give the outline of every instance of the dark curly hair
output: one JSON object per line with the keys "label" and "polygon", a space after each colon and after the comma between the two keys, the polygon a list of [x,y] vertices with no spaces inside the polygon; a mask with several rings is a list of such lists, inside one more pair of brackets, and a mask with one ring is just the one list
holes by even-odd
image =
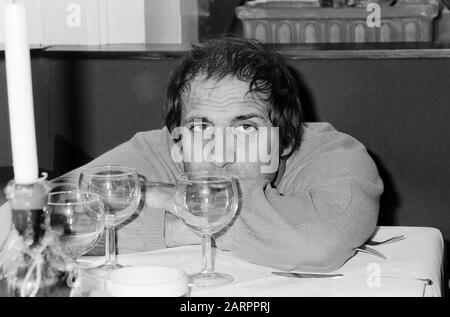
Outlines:
{"label": "dark curly hair", "polygon": [[268,97],[265,101],[269,104],[269,118],[274,127],[279,127],[280,137],[280,154],[290,146],[291,150],[284,158],[288,157],[300,147],[302,135],[302,125],[303,117],[297,83],[281,56],[264,48],[261,42],[255,40],[231,37],[223,37],[218,39],[209,40],[199,45],[194,45],[190,51],[179,61],[171,76],[167,89],[165,105],[165,123],[169,131],[180,125],[183,102],[183,94],[190,89],[190,85],[194,78],[200,74],[219,80],[227,76],[232,76],[238,79],[249,83],[249,93],[256,92]]}

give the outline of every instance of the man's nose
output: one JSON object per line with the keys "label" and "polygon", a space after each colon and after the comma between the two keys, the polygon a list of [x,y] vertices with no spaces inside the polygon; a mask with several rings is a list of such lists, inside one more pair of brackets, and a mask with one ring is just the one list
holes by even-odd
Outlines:
{"label": "man's nose", "polygon": [[235,162],[235,154],[234,150],[232,146],[223,146],[222,149],[215,147],[212,154],[211,163],[214,166],[218,168],[222,168]]}
{"label": "man's nose", "polygon": [[227,135],[227,132],[224,131],[223,133],[216,134],[214,138],[214,146],[211,152],[211,164],[218,168],[223,168],[235,162],[235,151],[234,140],[233,135]]}
{"label": "man's nose", "polygon": [[211,163],[214,167],[219,168],[223,168],[231,164],[230,162],[223,161],[219,161],[214,159]]}

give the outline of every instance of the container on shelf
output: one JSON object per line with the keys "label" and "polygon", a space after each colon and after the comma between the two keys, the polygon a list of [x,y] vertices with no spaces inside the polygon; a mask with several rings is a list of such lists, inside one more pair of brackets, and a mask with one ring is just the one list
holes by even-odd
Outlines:
{"label": "container on shelf", "polygon": [[[236,15],[242,21],[244,37],[257,39],[267,43],[320,43],[359,42],[425,42],[433,40],[433,21],[438,14],[440,9],[438,0],[406,0],[389,3],[377,1],[364,1],[353,7],[320,7],[310,1],[294,1],[253,1],[236,8]],[[367,10],[367,5],[372,2],[379,4],[381,9],[380,14],[380,27],[372,26],[367,22],[368,16],[373,12]]]}

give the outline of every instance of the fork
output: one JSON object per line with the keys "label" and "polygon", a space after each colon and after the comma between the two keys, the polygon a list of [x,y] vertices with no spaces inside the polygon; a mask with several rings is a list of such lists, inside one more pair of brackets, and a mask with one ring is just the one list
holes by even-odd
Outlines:
{"label": "fork", "polygon": [[399,236],[395,236],[390,238],[383,241],[378,241],[369,240],[364,244],[372,246],[384,245],[392,243],[405,239],[406,237],[405,235],[401,235]]}
{"label": "fork", "polygon": [[387,257],[383,254],[380,252],[365,245],[363,245],[359,247],[354,250],[370,254],[376,256],[377,256],[385,260],[387,260]]}
{"label": "fork", "polygon": [[385,260],[387,260],[386,256],[380,252],[372,248],[368,247],[368,245],[372,246],[376,246],[389,244],[392,243],[405,239],[405,238],[404,234],[400,236],[395,236],[390,238],[383,241],[374,241],[370,240],[368,241],[363,245],[358,248],[356,248],[356,251],[364,252],[372,255],[377,256]]}
{"label": "fork", "polygon": [[312,273],[308,273],[288,272],[270,272],[273,274],[279,276],[285,277],[302,278],[322,278],[339,279],[343,277],[343,274],[332,274]]}

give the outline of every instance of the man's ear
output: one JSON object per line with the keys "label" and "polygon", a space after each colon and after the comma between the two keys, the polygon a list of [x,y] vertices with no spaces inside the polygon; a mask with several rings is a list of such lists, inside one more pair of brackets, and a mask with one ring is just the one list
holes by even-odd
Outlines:
{"label": "man's ear", "polygon": [[290,145],[284,149],[281,152],[280,150],[281,154],[280,157],[284,157],[290,154],[292,150],[292,146]]}

